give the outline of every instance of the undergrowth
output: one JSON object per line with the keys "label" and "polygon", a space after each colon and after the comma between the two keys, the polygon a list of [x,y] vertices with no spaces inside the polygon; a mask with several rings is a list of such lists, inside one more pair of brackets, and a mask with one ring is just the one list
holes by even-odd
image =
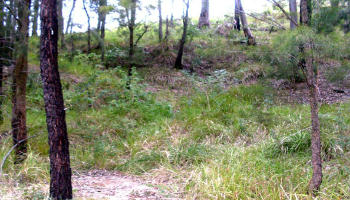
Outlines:
{"label": "undergrowth", "polygon": [[[310,111],[308,105],[299,104],[291,105],[280,102],[275,90],[262,80],[268,70],[263,67],[266,61],[263,55],[254,53],[254,49],[227,44],[224,37],[208,39],[205,43],[201,37],[208,37],[213,33],[208,31],[205,36],[195,36],[190,43],[203,47],[196,52],[196,57],[210,59],[228,56],[235,51],[247,51],[247,55],[235,54],[236,58],[250,61],[243,64],[226,63],[226,67],[217,66],[205,76],[199,76],[186,72],[159,68],[154,72],[155,68],[133,70],[129,90],[127,86],[129,79],[125,68],[119,67],[106,70],[98,66],[95,55],[75,56],[71,63],[65,56],[59,59],[66,108],[72,168],[74,172],[96,169],[116,170],[139,175],[151,174],[155,176],[160,172],[178,174],[177,180],[169,180],[169,187],[179,188],[182,198],[189,199],[267,199],[313,199],[305,193],[312,174],[310,146]],[[32,199],[43,199],[46,194],[40,186],[47,185],[49,178],[48,150],[46,126],[40,76],[38,71],[33,71],[29,76],[27,88],[28,105],[27,114],[28,134],[35,137],[29,140],[28,157],[21,167],[14,166],[12,155],[6,160],[1,181],[5,183],[7,189],[16,184],[17,191],[30,185],[37,189],[33,191],[25,191],[18,195]],[[320,193],[320,199],[345,199],[349,197],[350,167],[349,153],[350,147],[350,102],[321,106],[320,113],[324,178]],[[4,122],[0,127],[1,132],[10,131],[11,105],[9,93],[4,103]],[[4,157],[11,147],[12,142],[9,136],[0,141],[0,158]],[[111,39],[123,32],[114,32],[107,36],[111,43],[123,43]],[[38,57],[31,53],[29,61],[34,65],[38,64]],[[229,51],[209,50],[215,46],[233,49]],[[7,190],[0,189],[0,196]],[[160,91],[153,90],[156,84]]]}

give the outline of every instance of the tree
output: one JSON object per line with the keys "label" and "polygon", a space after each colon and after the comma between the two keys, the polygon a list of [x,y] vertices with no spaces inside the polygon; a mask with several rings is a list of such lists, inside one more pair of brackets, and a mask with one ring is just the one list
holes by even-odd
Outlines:
{"label": "tree", "polygon": [[74,10],[76,2],[76,0],[73,0],[72,6],[68,19],[66,29],[65,34],[68,34],[69,30],[70,27],[71,29],[73,25],[72,20],[72,14]]}
{"label": "tree", "polygon": [[158,29],[159,42],[161,42],[163,38],[163,27],[162,12],[162,1],[160,0],[158,0],[158,4],[159,20],[159,31]]}
{"label": "tree", "polygon": [[297,4],[296,0],[289,0],[289,7],[291,20],[290,21],[290,29],[294,30],[297,26],[297,24],[296,24],[298,20],[297,8]]}
{"label": "tree", "polygon": [[[107,11],[105,10],[99,10],[101,16],[100,20],[101,20],[101,38],[100,42],[101,52],[101,59],[102,63],[104,61],[105,53],[105,29],[106,19]],[[100,9],[102,8],[106,8],[107,4],[107,0],[100,0]]]}
{"label": "tree", "polygon": [[65,0],[57,0],[57,7],[58,23],[58,27],[59,37],[61,45],[61,49],[65,48],[65,44],[64,29],[64,19],[62,9],[63,11],[63,1]]}
{"label": "tree", "polygon": [[65,118],[65,111],[62,90],[58,68],[58,50],[57,46],[58,38],[58,25],[56,5],[57,5],[57,0],[42,0],[41,7],[41,27],[40,50],[40,65],[44,96],[48,137],[50,149],[50,197],[55,200],[62,199],[72,199],[72,194],[71,173],[69,153],[69,144],[67,132],[67,128]]}
{"label": "tree", "polygon": [[38,35],[37,33],[38,21],[39,5],[39,0],[34,0],[33,10],[34,12],[33,19],[32,32],[32,36],[36,36]]}
{"label": "tree", "polygon": [[241,21],[242,23],[243,29],[245,36],[248,40],[247,44],[250,45],[255,45],[256,43],[254,36],[253,36],[251,31],[248,25],[248,23],[247,18],[242,5],[241,0],[238,0],[238,4],[239,8]]}
{"label": "tree", "polygon": [[16,164],[21,163],[26,157],[27,150],[27,146],[26,141],[22,141],[27,139],[26,114],[26,86],[28,71],[28,45],[29,25],[30,9],[31,1],[29,0],[16,1],[17,12],[19,20],[16,33],[15,52],[16,57],[15,66],[13,73],[12,92],[12,101],[13,107],[11,124],[12,126],[13,142],[16,146],[15,157],[16,155],[15,162]]}
{"label": "tree", "polygon": [[[309,100],[311,111],[311,121],[312,125],[311,142],[312,159],[312,163],[313,173],[311,181],[310,179],[309,191],[314,195],[319,191],[322,181],[322,167],[321,148],[320,129],[320,125],[318,113],[318,104],[319,100],[318,93],[318,80],[317,66],[315,69],[313,59],[309,52],[312,52],[313,44],[310,42],[304,44],[304,46],[300,48],[303,56],[304,54],[304,58],[301,62],[302,69],[306,69],[306,73],[307,83],[309,89],[309,93],[310,97]],[[300,5],[300,16],[301,24],[307,26],[311,25],[311,0],[301,0]]]}
{"label": "tree", "polygon": [[91,29],[90,16],[88,11],[86,7],[86,0],[83,0],[83,7],[87,17],[88,27],[87,33],[88,35],[87,41],[88,43],[88,53],[92,52],[91,51]]}
{"label": "tree", "polygon": [[171,1],[171,7],[172,5],[171,9],[171,12],[170,23],[173,28],[174,26],[174,12],[173,14],[174,10],[174,0]]}
{"label": "tree", "polygon": [[240,19],[240,11],[239,0],[235,0],[235,22],[234,29],[239,31],[241,30]]}
{"label": "tree", "polygon": [[175,68],[178,69],[183,69],[182,60],[183,55],[184,51],[184,46],[186,42],[187,32],[189,20],[189,0],[186,1],[184,0],[184,2],[186,5],[186,13],[184,17],[183,18],[183,32],[182,37],[180,41],[179,48],[177,56],[175,63]]}
{"label": "tree", "polygon": [[303,25],[309,26],[311,25],[312,9],[312,1],[310,0],[301,0],[300,3],[300,23]]}
{"label": "tree", "polygon": [[5,58],[6,59],[8,55],[7,50],[6,44],[7,42],[6,35],[5,16],[5,9],[3,5],[4,4],[0,4],[0,58],[4,58],[4,60],[2,59],[0,59],[0,124],[4,123],[3,122],[3,114],[2,110],[3,104],[3,70],[6,64]]}
{"label": "tree", "polygon": [[[130,11],[131,9],[131,15],[129,23],[128,21],[129,35],[129,65],[128,76],[130,77],[132,74],[132,66],[131,62],[133,58],[134,54],[134,31],[136,18],[136,14],[137,0],[131,0]],[[129,14],[128,9],[126,9],[126,12],[128,16]],[[130,84],[131,83],[128,83],[128,88]]]}
{"label": "tree", "polygon": [[202,0],[202,7],[200,16],[199,21],[199,28],[208,27],[210,26],[209,15],[209,0]]}

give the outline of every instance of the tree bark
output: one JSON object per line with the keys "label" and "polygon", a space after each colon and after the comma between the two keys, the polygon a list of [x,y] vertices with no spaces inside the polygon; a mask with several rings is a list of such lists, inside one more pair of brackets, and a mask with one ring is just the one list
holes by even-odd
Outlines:
{"label": "tree bark", "polygon": [[199,21],[199,25],[198,25],[200,29],[204,27],[208,27],[210,26],[209,15],[209,0],[202,0],[202,7],[200,16]]}
{"label": "tree bark", "polygon": [[240,16],[243,28],[244,33],[246,38],[248,39],[248,43],[246,44],[251,45],[256,45],[256,42],[254,37],[248,25],[247,17],[246,16],[242,5],[241,0],[238,0],[238,2],[240,10]]}
{"label": "tree bark", "polygon": [[[322,183],[322,168],[321,147],[320,130],[320,126],[318,112],[318,76],[317,71],[315,74],[313,62],[312,53],[313,46],[310,41],[309,43],[305,44],[303,48],[301,48],[301,52],[304,56],[304,60],[302,60],[302,65],[301,67],[306,69],[307,81],[309,89],[310,99],[309,101],[311,110],[311,116],[312,128],[311,139],[312,161],[313,174],[309,186],[309,192],[315,196],[319,190]],[[300,11],[300,20],[302,25],[309,26],[311,23],[311,0],[301,0]]]}
{"label": "tree bark", "polygon": [[184,46],[186,42],[187,33],[189,17],[189,0],[187,0],[186,5],[186,13],[183,19],[183,32],[182,37],[180,41],[179,48],[177,56],[175,63],[175,68],[178,69],[183,69],[182,60],[183,55],[184,51]]}
{"label": "tree bark", "polygon": [[[309,189],[312,194],[316,195],[320,188],[322,181],[322,167],[321,148],[320,129],[320,125],[318,113],[318,100],[319,102],[318,93],[318,82],[317,73],[314,72],[313,62],[313,58],[306,58],[306,65],[308,85],[309,89],[311,114],[312,129],[311,138],[312,162],[313,173],[312,178],[310,181]],[[310,44],[306,44],[304,50],[307,52],[313,49]]]}
{"label": "tree bark", "polygon": [[32,33],[32,36],[38,36],[37,32],[38,22],[39,5],[39,0],[35,0],[34,3],[33,9],[34,13],[33,18]]}
{"label": "tree bark", "polygon": [[311,24],[312,8],[312,4],[311,0],[301,0],[300,3],[300,23],[304,25],[310,26]]}
{"label": "tree bark", "polygon": [[64,199],[72,199],[72,194],[71,173],[69,153],[69,145],[66,122],[65,119],[65,111],[62,90],[58,68],[58,51],[57,47],[58,37],[58,24],[56,6],[57,0],[42,0],[41,9],[41,30],[40,53],[40,66],[43,85],[44,98],[48,133],[48,137],[50,149],[50,198],[55,200]]}
{"label": "tree bark", "polygon": [[63,11],[63,1],[65,0],[57,0],[57,7],[58,23],[58,27],[59,37],[60,41],[61,49],[64,49],[65,47],[65,43],[64,26],[64,19],[62,9]]}
{"label": "tree bark", "polygon": [[87,17],[88,25],[87,36],[88,36],[87,40],[88,44],[88,53],[92,52],[91,51],[91,29],[90,16],[85,4],[86,4],[86,0],[83,0],[83,7],[85,11]]}
{"label": "tree bark", "polygon": [[27,152],[27,145],[26,141],[20,143],[18,142],[27,139],[26,114],[26,86],[28,71],[28,48],[29,26],[30,9],[31,1],[29,0],[24,1],[16,1],[16,5],[18,10],[18,18],[20,22],[17,28],[15,49],[16,55],[16,60],[15,67],[13,72],[12,93],[12,101],[13,107],[11,124],[12,126],[13,142],[15,146],[17,144],[15,151],[15,164],[20,163],[25,160]]}
{"label": "tree bark", "polygon": [[159,29],[158,31],[159,41],[160,43],[163,39],[163,27],[162,12],[162,1],[160,0],[158,0],[158,4],[159,20]]}
{"label": "tree bark", "polygon": [[235,22],[234,29],[239,31],[241,30],[240,17],[240,5],[238,0],[235,0]]}
{"label": "tree bark", "polygon": [[297,3],[296,0],[289,0],[289,7],[291,20],[290,21],[290,29],[293,30],[298,26],[294,23],[297,23],[298,19],[297,7]]}
{"label": "tree bark", "polygon": [[73,0],[72,8],[71,9],[68,19],[66,30],[65,34],[68,34],[70,26],[72,26],[72,14],[74,10],[76,1],[77,0]]}

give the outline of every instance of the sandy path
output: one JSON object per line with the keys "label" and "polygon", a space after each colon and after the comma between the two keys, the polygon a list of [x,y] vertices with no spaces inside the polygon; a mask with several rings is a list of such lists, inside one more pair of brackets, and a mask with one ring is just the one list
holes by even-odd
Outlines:
{"label": "sandy path", "polygon": [[85,173],[77,174],[72,177],[74,191],[74,197],[78,199],[92,199],[127,200],[132,199],[147,200],[170,199],[168,198],[163,198],[159,195],[159,191],[151,186],[147,186],[143,181],[138,179],[134,177],[124,175],[118,172],[111,172],[98,170],[94,170]]}

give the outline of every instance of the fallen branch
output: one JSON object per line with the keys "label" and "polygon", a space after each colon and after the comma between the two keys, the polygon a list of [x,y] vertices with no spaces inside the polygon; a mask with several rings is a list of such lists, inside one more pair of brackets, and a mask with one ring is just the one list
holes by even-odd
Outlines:
{"label": "fallen branch", "polygon": [[25,141],[38,136],[41,134],[42,134],[42,132],[36,135],[34,135],[30,137],[24,138],[26,139],[21,140],[13,146],[11,148],[4,157],[1,163],[0,168],[0,178],[3,174],[3,167],[7,159],[11,153],[17,146]]}
{"label": "fallen branch", "polygon": [[290,21],[298,27],[298,23],[292,18],[291,17],[279,3],[274,0],[267,0],[269,1],[273,3],[274,3],[274,5],[278,7]]}
{"label": "fallen branch", "polygon": [[144,32],[141,34],[139,36],[136,41],[134,45],[136,47],[138,43],[142,38],[148,31],[148,27],[146,24],[144,27]]}

